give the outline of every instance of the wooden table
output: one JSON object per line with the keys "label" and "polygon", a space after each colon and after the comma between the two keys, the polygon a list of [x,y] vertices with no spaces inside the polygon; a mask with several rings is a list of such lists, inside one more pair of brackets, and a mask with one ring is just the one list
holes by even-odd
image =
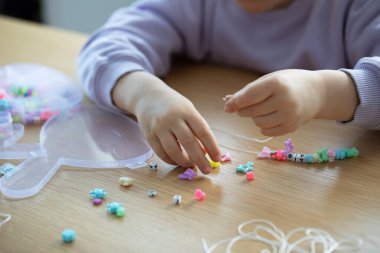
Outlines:
{"label": "wooden table", "polygon": [[[239,224],[250,219],[265,219],[271,221],[285,232],[298,227],[316,227],[328,231],[338,239],[342,239],[344,235],[363,238],[365,242],[362,252],[379,252],[380,224],[380,132],[364,130],[349,126],[339,126],[335,122],[312,121],[293,134],[271,140],[266,145],[274,149],[281,149],[287,137],[291,137],[298,152],[311,152],[323,147],[331,148],[356,146],[361,152],[359,157],[325,164],[301,164],[268,160],[257,160],[253,152],[261,150],[263,144],[245,140],[235,134],[256,138],[263,138],[251,121],[223,113],[223,97],[258,77],[246,71],[207,64],[176,64],[166,81],[176,89],[192,100],[213,129],[222,150],[232,153],[233,161],[222,165],[220,171],[207,176],[201,175],[192,181],[183,181],[176,178],[184,169],[172,169],[159,162],[159,171],[152,171],[147,167],[136,170],[125,169],[84,171],[64,166],[38,195],[29,199],[11,200],[0,196],[0,213],[12,214],[12,220],[1,227],[0,234],[0,252],[148,252],[203,252],[201,238],[205,238],[210,245],[223,239],[237,235],[236,229]],[[85,41],[86,36],[1,17],[0,22],[0,65],[18,62],[35,62],[57,68],[71,77],[76,78],[75,62],[78,52]],[[98,187],[106,189],[108,193],[107,202],[116,201],[123,203],[126,209],[126,217],[121,219],[107,215],[105,204],[94,208],[87,192]],[[255,160],[256,181],[247,182],[244,175],[236,174],[235,167],[250,160]],[[37,143],[40,126],[26,126],[26,131],[22,143]],[[74,228],[77,233],[77,240],[71,244],[63,244],[60,239],[61,231],[66,228]],[[120,176],[134,177],[135,182],[130,188],[124,188],[117,183]],[[195,188],[201,188],[207,195],[207,199],[201,203],[193,199]],[[172,204],[173,194],[182,194],[183,202],[179,207]],[[239,243],[235,249],[247,253],[253,245],[246,243]],[[147,197],[148,188],[155,188],[159,194],[153,199]]]}

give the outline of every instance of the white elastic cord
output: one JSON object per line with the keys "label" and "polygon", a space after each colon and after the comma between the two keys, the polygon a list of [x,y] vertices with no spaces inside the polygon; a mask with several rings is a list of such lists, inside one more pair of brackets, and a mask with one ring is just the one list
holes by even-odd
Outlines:
{"label": "white elastic cord", "polygon": [[5,218],[0,222],[0,227],[6,223],[11,219],[11,215],[7,214],[4,214],[0,213],[0,217],[1,217]]}
{"label": "white elastic cord", "polygon": [[[315,253],[319,252],[324,253],[331,253],[336,251],[347,252],[353,252],[359,250],[363,243],[361,239],[355,239],[336,241],[330,234],[323,230],[312,228],[298,228],[291,231],[286,235],[272,223],[266,220],[251,220],[238,225],[238,231],[239,235],[235,237],[222,240],[209,247],[205,239],[202,239],[202,245],[205,253],[211,253],[222,245],[227,243],[226,252],[231,253],[234,244],[241,240],[249,240],[267,245],[271,249],[262,249],[259,253]],[[244,227],[248,225],[254,226],[253,227],[250,232],[244,232]],[[269,238],[259,234],[263,232],[271,236]]]}
{"label": "white elastic cord", "polygon": [[242,135],[228,132],[224,130],[218,129],[213,127],[210,129],[214,130],[228,134],[233,136],[236,137],[251,141],[254,141],[260,143],[264,143],[269,141],[275,137],[270,137],[266,139],[262,140],[261,140],[254,138],[249,137]]}

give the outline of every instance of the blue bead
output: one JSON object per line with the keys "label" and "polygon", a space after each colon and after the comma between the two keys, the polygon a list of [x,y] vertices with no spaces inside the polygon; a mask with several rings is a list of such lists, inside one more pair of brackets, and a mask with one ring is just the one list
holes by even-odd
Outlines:
{"label": "blue bead", "polygon": [[107,194],[107,193],[104,189],[98,188],[93,189],[91,192],[90,190],[90,194],[93,199],[97,198],[98,199],[103,199]]}
{"label": "blue bead", "polygon": [[345,159],[346,155],[346,153],[344,149],[337,149],[336,152],[335,159],[340,160],[341,160]]}
{"label": "blue bead", "polygon": [[117,213],[117,209],[120,207],[121,207],[123,206],[119,203],[115,202],[110,202],[112,203],[107,204],[107,209],[108,213],[115,214]]}
{"label": "blue bead", "polygon": [[69,243],[74,241],[76,237],[76,232],[72,229],[67,229],[62,232],[62,241],[66,243]]}

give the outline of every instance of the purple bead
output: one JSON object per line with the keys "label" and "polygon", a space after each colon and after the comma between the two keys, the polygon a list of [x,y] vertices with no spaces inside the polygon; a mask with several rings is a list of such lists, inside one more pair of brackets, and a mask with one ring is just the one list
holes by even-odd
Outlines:
{"label": "purple bead", "polygon": [[93,204],[96,205],[100,205],[102,203],[102,199],[96,198],[94,199],[93,200]]}

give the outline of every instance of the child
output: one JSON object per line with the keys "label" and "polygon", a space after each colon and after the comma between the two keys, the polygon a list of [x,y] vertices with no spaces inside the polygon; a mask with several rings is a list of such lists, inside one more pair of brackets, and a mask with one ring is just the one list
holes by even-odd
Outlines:
{"label": "child", "polygon": [[157,77],[168,73],[172,54],[183,54],[195,60],[206,60],[268,74],[248,84],[234,94],[226,96],[225,112],[235,112],[244,117],[251,117],[264,135],[277,136],[294,131],[310,119],[319,118],[348,122],[372,129],[380,129],[380,9],[380,1],[362,0],[179,0],[146,0],[136,2],[132,6],[116,11],[104,26],[94,33],[84,47],[78,61],[79,74],[90,97],[103,107],[136,115],[143,132],[157,155],[166,162],[186,167],[197,165],[203,173],[210,173],[210,166],[203,153],[202,145],[214,161],[219,161],[221,156],[215,139],[207,124],[189,100],[169,87]]}

